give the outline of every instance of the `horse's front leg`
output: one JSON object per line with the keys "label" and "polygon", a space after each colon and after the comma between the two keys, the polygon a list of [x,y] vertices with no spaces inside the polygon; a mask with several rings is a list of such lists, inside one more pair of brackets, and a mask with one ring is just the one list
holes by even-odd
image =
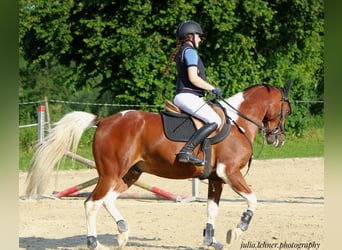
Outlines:
{"label": "horse's front leg", "polygon": [[254,214],[257,203],[257,199],[255,195],[249,187],[246,182],[239,169],[238,171],[232,172],[227,175],[227,183],[229,183],[234,191],[247,201],[247,210],[243,213],[240,221],[235,228],[228,230],[226,240],[229,245],[239,238],[242,233],[248,229],[251,220]]}
{"label": "horse's front leg", "polygon": [[216,249],[214,250],[219,250],[223,248],[223,246],[221,243],[217,242],[214,236],[215,222],[218,212],[218,208],[221,195],[224,183],[221,181],[217,181],[209,180],[208,189],[207,215],[207,220],[206,227],[204,230],[204,244],[209,245],[207,246],[212,246]]}

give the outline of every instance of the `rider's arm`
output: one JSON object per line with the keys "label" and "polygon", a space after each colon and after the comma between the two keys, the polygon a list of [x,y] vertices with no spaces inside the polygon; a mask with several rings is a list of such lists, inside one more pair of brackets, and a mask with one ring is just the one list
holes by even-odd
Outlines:
{"label": "rider's arm", "polygon": [[192,84],[202,89],[210,91],[214,89],[214,87],[198,75],[198,66],[197,68],[198,60],[198,56],[197,52],[193,49],[187,49],[184,54],[185,60],[187,67],[188,78]]}
{"label": "rider's arm", "polygon": [[198,75],[198,70],[197,66],[191,66],[187,68],[188,76],[188,77],[192,84],[193,84],[196,86],[205,90],[209,90],[210,91],[214,89],[214,87],[210,84],[204,80],[199,76]]}

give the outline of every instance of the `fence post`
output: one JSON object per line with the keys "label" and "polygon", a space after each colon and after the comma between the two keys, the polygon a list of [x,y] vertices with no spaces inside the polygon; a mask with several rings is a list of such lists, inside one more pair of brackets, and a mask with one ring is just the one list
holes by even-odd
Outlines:
{"label": "fence post", "polygon": [[192,178],[192,196],[196,198],[197,198],[199,194],[199,190],[198,179],[196,178]]}
{"label": "fence post", "polygon": [[46,120],[48,128],[48,131],[52,130],[51,129],[51,124],[50,120],[49,109],[48,100],[46,96],[45,95],[45,99],[46,115]]}
{"label": "fence post", "polygon": [[38,105],[38,143],[42,143],[44,139],[44,124],[45,126],[44,122],[45,110],[45,106],[40,105],[39,107]]}

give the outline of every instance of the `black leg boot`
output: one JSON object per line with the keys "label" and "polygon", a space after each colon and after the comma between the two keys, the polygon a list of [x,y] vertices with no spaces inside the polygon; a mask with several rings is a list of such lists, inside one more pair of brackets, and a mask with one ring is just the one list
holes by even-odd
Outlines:
{"label": "black leg boot", "polygon": [[204,161],[203,160],[196,157],[193,153],[194,148],[198,145],[213,132],[217,129],[217,124],[215,123],[208,123],[210,124],[206,124],[194,133],[190,139],[186,144],[181,150],[178,155],[178,161],[181,162],[188,163],[192,163],[198,165],[204,165]]}

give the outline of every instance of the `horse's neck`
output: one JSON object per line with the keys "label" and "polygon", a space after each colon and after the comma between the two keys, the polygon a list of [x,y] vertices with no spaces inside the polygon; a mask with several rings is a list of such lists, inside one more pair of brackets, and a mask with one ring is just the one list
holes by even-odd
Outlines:
{"label": "horse's neck", "polygon": [[[233,120],[236,122],[238,118],[238,116],[236,110],[239,110],[241,105],[242,104],[244,100],[242,92],[240,92],[236,94],[225,100],[229,105],[223,102],[221,104],[225,107],[227,115]],[[232,106],[233,108],[229,107]]]}
{"label": "horse's neck", "polygon": [[[261,107],[258,103],[254,102],[251,104],[249,100],[247,100],[245,96],[244,97],[243,92],[240,92],[236,94],[225,100],[227,103],[222,102],[221,104],[226,108],[226,112],[229,117],[236,122],[237,122],[238,118],[240,118],[244,120],[238,113],[237,115],[237,110],[241,112],[242,112],[242,114],[246,116],[252,120],[259,123],[261,118],[259,114],[255,113],[245,113],[241,111],[244,105],[247,105],[249,110],[254,110],[249,108],[252,105],[256,105],[259,107]],[[229,105],[226,104],[228,103]]]}

